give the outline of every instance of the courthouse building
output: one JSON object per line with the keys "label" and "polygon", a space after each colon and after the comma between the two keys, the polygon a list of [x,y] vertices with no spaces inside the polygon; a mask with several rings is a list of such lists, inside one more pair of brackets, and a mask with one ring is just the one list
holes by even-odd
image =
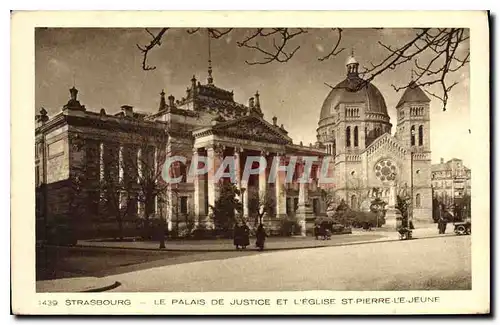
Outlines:
{"label": "courthouse building", "polygon": [[[214,206],[219,194],[221,184],[212,181],[213,171],[191,180],[187,177],[189,167],[201,155],[214,162],[215,170],[226,156],[233,156],[237,164],[237,186],[242,192],[239,199],[243,204],[243,216],[252,226],[259,206],[252,203],[265,197],[273,198],[274,208],[265,217],[264,221],[270,228],[277,228],[282,220],[295,220],[302,234],[305,234],[306,222],[311,227],[315,217],[326,212],[318,183],[321,161],[314,162],[311,170],[309,183],[297,183],[304,170],[303,156],[325,157],[325,148],[319,143],[307,145],[295,144],[275,116],[270,123],[264,117],[265,108],[258,93],[249,99],[246,105],[235,102],[232,92],[215,86],[210,68],[208,79],[203,85],[193,76],[184,96],[177,100],[171,95],[166,98],[164,92],[160,92],[158,108],[151,114],[136,112],[132,106],[124,105],[118,114],[109,114],[103,109],[98,112],[88,109],[80,103],[77,89],[71,87],[69,101],[58,114],[50,118],[43,108],[37,116],[36,144],[37,217],[39,221],[72,220],[82,236],[100,236],[106,227],[116,228],[116,215],[113,211],[113,201],[118,201],[117,210],[124,211],[122,215],[125,233],[142,218],[165,218],[170,230],[182,229],[188,225],[211,227],[213,223],[210,206]],[[177,162],[172,165],[171,174],[182,177],[181,182],[155,190],[161,174],[165,156],[187,156],[186,164]],[[277,157],[282,165],[287,165],[291,156],[298,156],[293,182],[285,185],[285,172],[279,172],[275,183],[267,183],[272,160]],[[247,182],[240,180],[247,156],[264,156],[268,163],[265,173],[250,176]],[[145,190],[150,192],[149,199],[145,198]]]}

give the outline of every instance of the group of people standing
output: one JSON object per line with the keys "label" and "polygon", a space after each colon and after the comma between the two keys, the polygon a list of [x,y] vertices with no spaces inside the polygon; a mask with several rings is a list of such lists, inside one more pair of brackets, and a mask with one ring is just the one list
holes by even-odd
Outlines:
{"label": "group of people standing", "polygon": [[[250,228],[244,223],[236,223],[234,230],[233,242],[237,250],[242,249],[246,249],[246,247],[250,245]],[[263,250],[266,236],[265,230],[262,224],[260,224],[257,229],[256,234],[256,246],[259,250]]]}

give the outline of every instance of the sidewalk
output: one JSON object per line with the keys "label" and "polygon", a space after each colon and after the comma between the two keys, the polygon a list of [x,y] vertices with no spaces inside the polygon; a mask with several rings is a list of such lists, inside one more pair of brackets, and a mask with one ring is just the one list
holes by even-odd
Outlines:
{"label": "sidewalk", "polygon": [[[299,237],[271,237],[266,240],[266,251],[286,250],[312,248],[366,243],[399,240],[399,236],[396,230],[380,228],[370,231],[364,231],[355,229],[352,234],[333,235],[330,240],[316,240],[313,236]],[[166,240],[166,249],[160,250],[158,241],[134,241],[124,242],[108,241],[86,240],[79,240],[76,246],[94,248],[146,250],[165,251],[208,252],[211,251],[235,251],[232,239],[214,239],[212,240]],[[434,237],[439,236],[436,227],[432,225],[428,227],[418,228],[413,231],[413,239]],[[255,249],[254,245],[255,239],[251,237],[250,244],[247,250]],[[450,231],[447,235],[454,234]]]}
{"label": "sidewalk", "polygon": [[[339,235],[333,235],[330,240],[316,240],[313,236],[301,237],[271,237],[266,240],[265,249],[267,251],[313,248],[366,242],[370,242],[386,238],[385,234],[378,234],[370,232],[358,233]],[[232,239],[214,239],[212,240],[166,240],[166,248],[162,251],[210,252],[219,251],[235,251],[235,247]],[[80,240],[76,245],[80,247],[92,247],[97,248],[120,249],[151,250],[160,250],[158,241],[141,241],[119,242],[108,241]],[[247,250],[255,250],[255,238],[250,238],[250,245]]]}
{"label": "sidewalk", "polygon": [[90,277],[79,277],[75,278],[67,278],[51,280],[36,281],[36,292],[101,292],[110,290],[120,286],[120,282],[113,281],[106,278]]}

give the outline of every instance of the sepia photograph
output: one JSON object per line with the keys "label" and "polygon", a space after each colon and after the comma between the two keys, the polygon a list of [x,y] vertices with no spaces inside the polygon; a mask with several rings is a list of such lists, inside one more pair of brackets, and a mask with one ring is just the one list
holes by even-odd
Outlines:
{"label": "sepia photograph", "polygon": [[[32,132],[33,187],[23,189],[34,192],[32,242],[35,294],[117,293],[101,301],[68,296],[40,302],[47,305],[125,307],[131,302],[118,293],[171,293],[164,299],[154,299],[153,305],[209,307],[215,300],[202,295],[186,297],[175,293],[225,293],[225,307],[276,305],[263,296],[233,296],[229,293],[373,292],[388,295],[295,297],[287,303],[300,306],[422,304],[440,304],[439,292],[471,292],[474,287],[473,275],[489,277],[489,273],[473,272],[473,238],[489,235],[489,193],[472,181],[476,174],[488,173],[489,166],[478,164],[479,152],[489,158],[489,148],[478,146],[471,99],[471,64],[489,64],[488,55],[471,57],[471,28],[427,22],[426,27],[383,27],[305,26],[281,27],[232,27],[215,19],[208,27],[191,20],[187,26],[175,27],[39,26],[33,27],[34,123],[23,125]],[[412,291],[412,295],[393,297],[392,293]],[[486,246],[483,258],[489,259]]]}

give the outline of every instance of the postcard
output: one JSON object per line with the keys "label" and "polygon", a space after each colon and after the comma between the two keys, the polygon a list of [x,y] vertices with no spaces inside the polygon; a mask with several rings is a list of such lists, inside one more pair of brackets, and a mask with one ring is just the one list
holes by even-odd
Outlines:
{"label": "postcard", "polygon": [[477,11],[423,12],[272,12],[63,12],[12,12],[12,121],[11,230],[12,309],[15,314],[64,314],[261,315],[490,314],[489,39],[488,13]]}

